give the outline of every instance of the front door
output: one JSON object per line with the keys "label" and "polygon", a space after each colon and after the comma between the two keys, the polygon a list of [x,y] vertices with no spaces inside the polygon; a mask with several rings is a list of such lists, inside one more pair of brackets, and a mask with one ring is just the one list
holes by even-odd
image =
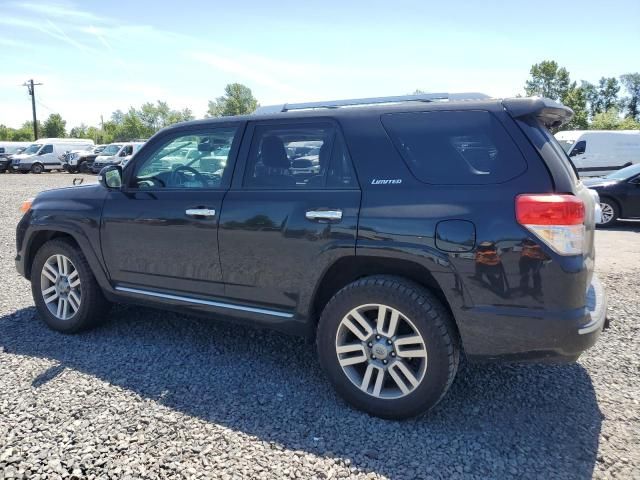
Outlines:
{"label": "front door", "polygon": [[158,137],[145,146],[125,170],[123,190],[109,192],[104,205],[101,229],[102,252],[112,282],[116,288],[135,288],[168,293],[189,293],[207,297],[222,295],[223,289],[217,237],[220,211],[224,195],[229,185],[242,125],[234,123],[212,126],[192,126]]}
{"label": "front door", "polygon": [[341,257],[355,254],[360,192],[342,137],[335,122],[314,120],[292,124],[284,122],[255,122],[249,124],[231,189],[224,198],[219,234],[222,270],[225,282],[225,296],[236,303],[305,314],[304,307],[313,293],[317,280],[327,267]]}

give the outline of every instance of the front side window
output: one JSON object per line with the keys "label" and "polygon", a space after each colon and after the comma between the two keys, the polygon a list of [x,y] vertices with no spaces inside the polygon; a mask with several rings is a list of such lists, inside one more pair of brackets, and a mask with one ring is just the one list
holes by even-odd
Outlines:
{"label": "front side window", "polygon": [[223,176],[230,167],[228,160],[231,147],[237,130],[234,126],[215,129],[209,129],[205,132],[194,131],[175,137],[160,145],[157,150],[147,157],[137,167],[132,186],[140,189],[159,188],[215,189],[220,187]]}
{"label": "front side window", "polygon": [[355,185],[355,176],[342,139],[334,125],[330,123],[305,123],[293,125],[259,125],[255,128],[244,178],[244,187],[256,188],[287,189],[316,188],[349,188]]}
{"label": "front side window", "polygon": [[53,153],[53,145],[49,144],[47,144],[40,150],[39,155],[45,155],[43,154]]}
{"label": "front side window", "polygon": [[584,154],[586,151],[586,141],[582,140],[576,143],[574,147],[571,151],[570,156],[574,156]]}
{"label": "front side window", "polygon": [[396,113],[382,115],[382,122],[393,142],[411,171],[417,179],[426,183],[447,185],[464,184],[489,184],[500,183],[516,177],[526,170],[526,163],[522,155],[504,128],[494,116],[486,111],[443,111],[439,112]]}

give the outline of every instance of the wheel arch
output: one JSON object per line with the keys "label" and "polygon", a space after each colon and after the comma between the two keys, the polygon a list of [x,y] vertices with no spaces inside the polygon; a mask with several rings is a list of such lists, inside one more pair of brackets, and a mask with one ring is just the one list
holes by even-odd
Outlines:
{"label": "wheel arch", "polygon": [[623,216],[624,214],[621,202],[612,196],[605,193],[606,194],[600,194],[600,199],[601,201],[605,199],[609,202],[613,203],[616,207],[617,207],[619,216],[618,218],[624,218]]}
{"label": "wheel arch", "polygon": [[317,285],[311,303],[309,316],[314,331],[321,313],[329,301],[336,293],[347,285],[361,278],[376,275],[388,275],[408,279],[428,290],[435,295],[449,312],[454,321],[455,332],[460,335],[453,310],[440,284],[430,270],[419,263],[403,259],[371,256],[349,256],[340,258],[326,270]]}
{"label": "wheel arch", "polygon": [[25,250],[24,269],[25,267],[25,277],[30,280],[31,276],[32,264],[39,249],[47,242],[54,239],[67,239],[78,248],[85,257],[99,285],[104,289],[110,290],[110,283],[104,270],[88,240],[81,234],[70,229],[60,228],[44,228],[35,230],[28,238]]}

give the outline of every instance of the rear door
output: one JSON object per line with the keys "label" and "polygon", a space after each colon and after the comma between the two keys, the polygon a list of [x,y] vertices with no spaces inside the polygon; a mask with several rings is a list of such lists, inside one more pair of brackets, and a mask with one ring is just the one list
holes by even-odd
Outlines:
{"label": "rear door", "polygon": [[[242,304],[275,308],[305,316],[318,277],[339,258],[355,254],[360,196],[360,190],[338,125],[330,119],[311,119],[302,121],[275,121],[251,122],[248,127],[231,188],[224,199],[219,232],[221,261],[226,297]],[[318,147],[314,155],[305,157],[317,166],[317,171],[306,174],[293,173],[291,165],[299,145]]]}
{"label": "rear door", "polygon": [[[192,296],[208,298],[223,295],[223,288],[218,248],[218,221],[223,198],[228,187],[243,125],[241,122],[220,124],[191,126],[174,130],[151,141],[125,170],[125,189],[110,191],[104,205],[101,233],[101,242],[104,259],[115,288],[124,291],[139,291]],[[200,153],[187,162],[176,153],[185,148],[193,148]]]}

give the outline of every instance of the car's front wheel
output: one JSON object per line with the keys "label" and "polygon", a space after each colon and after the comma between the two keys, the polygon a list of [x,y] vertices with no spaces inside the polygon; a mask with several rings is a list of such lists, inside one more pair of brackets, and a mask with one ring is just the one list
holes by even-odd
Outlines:
{"label": "car's front wheel", "polygon": [[105,298],[83,254],[75,244],[65,239],[54,239],[45,243],[36,254],[32,265],[31,274],[32,294],[39,315],[50,328],[65,333],[74,333],[92,327],[105,317],[108,312],[110,304]]}
{"label": "car's front wheel", "polygon": [[371,414],[385,418],[399,419],[412,417],[428,411],[443,397],[455,377],[459,360],[458,340],[449,314],[435,296],[417,284],[401,278],[385,276],[372,276],[357,281],[345,287],[336,294],[323,311],[318,328],[317,346],[322,366],[336,390],[352,405]]}
{"label": "car's front wheel", "polygon": [[35,174],[40,174],[44,172],[44,168],[42,164],[38,163],[34,163],[31,168],[30,171]]}
{"label": "car's front wheel", "polygon": [[615,201],[611,200],[607,198],[601,198],[600,203],[601,208],[602,212],[602,222],[598,225],[604,227],[610,226],[616,223],[620,213],[619,208]]}

